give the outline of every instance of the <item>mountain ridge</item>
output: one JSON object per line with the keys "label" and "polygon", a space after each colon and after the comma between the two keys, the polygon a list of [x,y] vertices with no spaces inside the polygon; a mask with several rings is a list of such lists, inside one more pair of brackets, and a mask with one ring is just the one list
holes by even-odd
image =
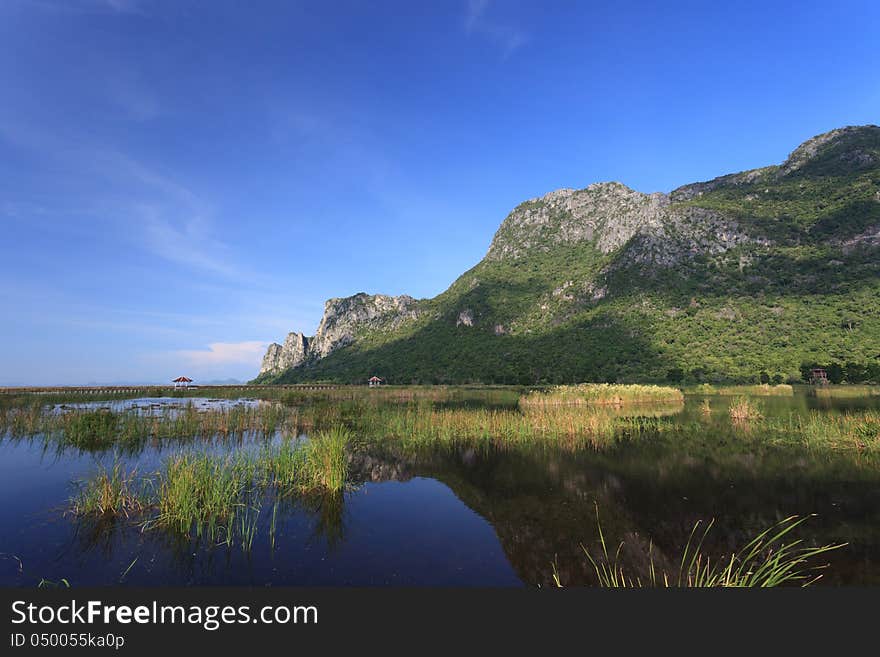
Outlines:
{"label": "mountain ridge", "polygon": [[[315,337],[291,333],[283,345],[271,344],[257,380],[265,382],[323,379],[356,382],[374,373],[399,382],[530,382],[588,380],[653,380],[675,378],[709,380],[793,379],[803,362],[853,362],[869,368],[880,351],[880,323],[866,311],[880,302],[877,285],[880,236],[880,126],[842,127],[804,141],[782,163],[683,185],[667,193],[641,193],[617,182],[594,183],[583,189],[560,189],[518,204],[498,227],[484,258],[437,297],[426,299],[363,294],[329,301]],[[840,323],[857,328],[839,336]],[[815,331],[808,326],[814,314]]]}

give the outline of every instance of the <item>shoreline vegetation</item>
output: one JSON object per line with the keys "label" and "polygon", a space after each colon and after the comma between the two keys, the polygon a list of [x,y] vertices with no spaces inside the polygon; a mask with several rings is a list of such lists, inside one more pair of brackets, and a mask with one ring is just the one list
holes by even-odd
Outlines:
{"label": "shoreline vegetation", "polygon": [[[648,549],[648,565],[641,574],[625,565],[620,555],[625,544],[622,540],[611,555],[596,509],[599,548],[597,557],[582,543],[580,547],[595,575],[599,588],[710,588],[773,587],[784,585],[810,586],[819,580],[828,563],[815,563],[816,558],[845,547],[845,543],[808,546],[800,539],[789,539],[790,534],[810,517],[790,516],[767,528],[739,548],[714,560],[704,551],[703,546],[713,527],[714,520],[707,522],[701,532],[702,520],[695,523],[678,560],[678,571],[658,568],[652,542]],[[557,588],[565,587],[554,561],[552,579]]]}
{"label": "shoreline vegetation", "polygon": [[[674,387],[595,384],[532,390],[517,388],[410,388],[374,390],[359,388],[283,391],[273,399],[201,409],[189,400],[130,405],[76,398],[62,401],[35,395],[0,398],[0,434],[3,440],[43,440],[47,448],[110,455],[95,474],[77,484],[66,511],[78,521],[106,528],[122,521],[143,531],[160,531],[183,540],[250,550],[259,532],[268,531],[273,545],[278,508],[293,505],[315,511],[330,541],[341,532],[345,492],[358,482],[350,470],[359,450],[388,449],[417,454],[423,448],[458,448],[594,450],[610,460],[630,441],[653,441],[660,448],[702,454],[710,428],[733,458],[744,450],[794,448],[823,460],[832,453],[874,469],[880,454],[880,411],[856,407],[839,414],[813,410],[781,416],[763,412],[774,396],[790,394],[790,386],[749,386],[686,394]],[[773,542],[783,526],[758,536],[762,556],[774,548],[782,560],[766,581],[794,583],[786,574],[805,559],[832,549],[829,545],[807,554]],[[649,579],[622,571],[608,553],[595,559],[587,552],[601,585],[667,585],[665,570]],[[694,562],[696,582],[743,586],[745,571],[700,557]],[[144,472],[126,462],[126,456],[147,447],[170,452],[152,471]],[[702,541],[684,548],[686,554],[700,553]],[[689,414],[684,411],[688,398],[694,406]],[[861,396],[874,394],[868,387]]]}
{"label": "shoreline vegetation", "polygon": [[316,434],[307,441],[285,441],[278,445],[267,446],[255,454],[240,452],[222,456],[187,452],[171,456],[159,471],[141,477],[136,470],[126,471],[117,460],[110,469],[102,467],[94,477],[78,483],[78,493],[70,500],[69,513],[79,518],[106,522],[122,518],[136,521],[143,530],[160,529],[185,537],[206,538],[214,542],[250,549],[265,500],[330,499],[343,494],[347,481],[347,449],[352,436],[347,430],[338,428]]}
{"label": "shoreline vegetation", "polygon": [[794,395],[794,387],[789,384],[780,384],[772,385],[768,384],[735,386],[726,386],[716,387],[709,384],[702,384],[688,390],[694,394],[734,396],[740,396],[744,395],[755,396],[790,396]]}
{"label": "shoreline vegetation", "polygon": [[[394,441],[403,444],[490,442],[498,446],[543,445],[574,449],[588,447],[599,449],[627,440],[660,434],[687,436],[706,429],[699,421],[680,422],[675,418],[684,408],[685,394],[672,387],[592,384],[524,392],[518,389],[427,389],[421,388],[378,391],[361,387],[338,391],[340,397],[328,398],[327,391],[298,391],[295,397],[223,408],[197,409],[192,403],[154,408],[113,409],[111,401],[100,405],[45,404],[39,396],[0,399],[0,435],[13,439],[39,438],[56,448],[95,452],[117,449],[134,452],[148,444],[159,447],[229,439],[295,439],[307,433],[345,428],[366,442]],[[733,432],[751,440],[762,439],[768,444],[791,444],[816,448],[880,451],[880,411],[858,409],[841,415],[815,411],[766,418],[758,398],[787,393],[766,393],[765,388],[748,386],[713,395],[705,392],[699,414],[704,422],[720,421],[708,401],[711,396],[730,398],[726,411]],[[873,395],[873,388],[863,388],[861,397]]]}
{"label": "shoreline vegetation", "polygon": [[684,403],[684,395],[678,388],[650,385],[598,384],[583,384],[568,386],[557,386],[545,391],[533,391],[520,397],[518,406],[528,408],[567,405],[601,405],[620,406],[638,403]]}

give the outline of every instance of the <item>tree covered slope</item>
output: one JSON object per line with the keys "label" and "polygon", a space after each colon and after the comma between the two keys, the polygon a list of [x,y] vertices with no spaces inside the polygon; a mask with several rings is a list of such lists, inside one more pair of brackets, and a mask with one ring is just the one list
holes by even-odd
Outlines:
{"label": "tree covered slope", "polygon": [[684,186],[668,194],[642,194],[618,183],[599,183],[580,190],[561,189],[517,206],[501,224],[484,259],[435,298],[419,300],[363,295],[331,301],[314,342],[325,348],[284,360],[284,346],[278,345],[257,380],[270,383],[327,380],[359,383],[375,373],[393,383],[522,383],[596,381],[715,381],[798,380],[804,364],[838,365],[852,380],[880,378],[880,126],[845,127],[810,139],[795,150],[784,163]]}

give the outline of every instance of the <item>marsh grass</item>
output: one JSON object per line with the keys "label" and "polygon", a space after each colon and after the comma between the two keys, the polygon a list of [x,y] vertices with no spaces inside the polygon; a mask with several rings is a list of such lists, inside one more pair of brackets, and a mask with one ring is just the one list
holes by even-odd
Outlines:
{"label": "marsh grass", "polygon": [[409,405],[404,407],[379,407],[365,410],[353,420],[354,429],[366,439],[375,443],[390,439],[405,446],[438,444],[457,445],[491,444],[498,447],[544,445],[572,449],[587,447],[600,448],[622,440],[637,438],[666,428],[661,417],[681,410],[681,405],[641,406],[631,414],[605,406],[594,409],[580,405],[544,405],[527,406],[522,409],[439,408],[428,405]]}
{"label": "marsh grass", "polygon": [[371,388],[364,386],[340,386],[335,388],[311,390],[304,388],[283,391],[278,399],[283,403],[289,405],[300,405],[324,402],[405,403],[431,402],[436,404],[467,403],[514,406],[523,388],[516,386],[438,386],[383,386]]}
{"label": "marsh grass", "polygon": [[814,396],[824,398],[860,398],[865,397],[880,396],[880,386],[862,385],[827,385],[825,386],[814,386],[810,388],[810,393]]}
{"label": "marsh grass", "polygon": [[99,410],[77,413],[65,414],[61,416],[61,426],[66,442],[78,448],[87,450],[105,448],[113,445],[117,438],[117,432],[119,424],[119,419],[117,415],[108,411]]}
{"label": "marsh grass", "polygon": [[312,487],[334,494],[341,492],[346,482],[347,460],[346,450],[351,440],[351,433],[343,427],[336,427],[316,434],[302,448],[305,453],[302,480]]}
{"label": "marsh grass", "polygon": [[142,481],[140,488],[135,488],[136,472],[126,473],[118,462],[109,473],[104,469],[82,486],[79,495],[72,500],[70,511],[78,516],[129,517],[138,514],[144,530],[158,528],[180,535],[189,535],[229,545],[237,544],[249,551],[256,535],[264,499],[268,496],[321,498],[325,496],[341,496],[347,481],[347,450],[352,436],[345,428],[322,432],[306,442],[286,441],[277,446],[267,446],[258,453],[238,452],[224,456],[184,452],[169,459],[161,471]]}
{"label": "marsh grass", "polygon": [[593,384],[582,384],[566,386],[556,386],[545,391],[533,391],[520,397],[519,407],[542,407],[558,405],[619,405],[639,403],[655,403],[684,402],[684,394],[677,388],[653,385]]}
{"label": "marsh grass", "polygon": [[153,413],[141,414],[137,409],[116,411],[112,410],[70,407],[53,410],[31,404],[3,411],[4,428],[14,438],[42,435],[63,447],[71,447],[86,451],[104,450],[117,445],[137,449],[149,440],[181,442],[250,435],[260,437],[270,437],[278,433],[295,433],[301,426],[301,412],[276,403],[261,404],[257,406],[238,405],[228,408],[200,410],[190,403],[182,407],[167,407]]}
{"label": "marsh grass", "polygon": [[728,412],[731,419],[734,423],[744,424],[761,420],[763,416],[759,405],[747,397],[740,397],[732,402],[729,407]]}
{"label": "marsh grass", "polygon": [[800,442],[811,449],[824,450],[854,449],[860,451],[875,451],[880,449],[880,411],[866,411],[837,415],[813,411],[808,416],[791,416],[786,420],[777,418],[767,422],[768,429],[778,434],[785,434],[793,436]]}
{"label": "marsh grass", "polygon": [[359,400],[291,407],[276,403],[198,411],[191,403],[181,408],[165,408],[149,414],[141,414],[136,410],[121,411],[69,408],[56,412],[40,412],[38,407],[30,406],[11,411],[6,418],[12,437],[42,436],[62,448],[96,451],[119,447],[131,453],[141,449],[147,441],[176,444],[217,439],[252,437],[267,439],[279,435],[291,439],[306,431],[316,438],[348,427],[375,440],[393,438],[409,443],[445,442],[449,443],[489,441],[512,444],[552,443],[570,447],[590,445],[596,448],[614,442],[616,434],[629,437],[657,428],[656,418],[676,413],[683,407],[679,392],[676,401],[640,404],[630,407],[602,403],[595,406],[580,403],[524,403],[520,406],[490,407],[466,405],[439,405],[427,399],[399,404]]}
{"label": "marsh grass", "polygon": [[718,388],[718,394],[732,396],[748,395],[749,396],[794,396],[794,387],[789,384],[779,384],[775,385],[765,384],[758,385],[745,385],[731,386]]}
{"label": "marsh grass", "polygon": [[254,471],[253,460],[239,454],[223,458],[200,454],[196,455],[184,454],[170,460],[159,478],[157,506],[159,515],[154,519],[156,525],[182,533],[189,533],[192,529],[198,537],[204,534],[214,537],[221,529],[228,530],[234,521],[237,512],[244,504],[245,493],[250,489]]}
{"label": "marsh grass", "polygon": [[[810,586],[823,576],[821,572],[828,564],[815,564],[814,559],[841,548],[847,544],[828,544],[817,547],[806,546],[801,539],[787,541],[793,531],[811,516],[791,516],[761,532],[741,548],[714,560],[704,550],[704,543],[714,523],[710,521],[701,532],[701,521],[695,524],[682,551],[677,572],[670,573],[656,568],[652,543],[647,573],[643,576],[631,574],[622,564],[621,555],[625,543],[619,543],[612,556],[596,511],[601,552],[596,558],[585,546],[580,545],[595,574],[599,586],[611,588],[672,587],[700,588],[731,587],[774,587],[782,585]],[[562,586],[558,572],[554,566],[553,577],[557,586]]]}
{"label": "marsh grass", "polygon": [[[283,439],[285,444],[307,432],[317,443],[333,445],[318,438],[344,427],[373,444],[390,439],[404,446],[456,445],[527,446],[536,445],[574,450],[584,448],[605,449],[624,441],[656,437],[662,433],[678,433],[685,441],[695,430],[674,416],[684,408],[678,389],[653,386],[564,386],[524,395],[518,404],[503,406],[438,403],[421,390],[411,392],[416,397],[423,392],[427,398],[397,403],[370,396],[398,394],[408,390],[330,390],[353,398],[334,402],[319,401],[299,407],[269,402],[258,406],[242,405],[204,411],[192,405],[150,410],[115,411],[104,409],[65,408],[53,413],[30,401],[13,408],[3,407],[2,418],[11,438],[36,436],[58,450],[104,451],[113,448],[122,453],[136,453],[148,443],[157,448],[200,442]],[[774,443],[805,443],[817,449],[822,447],[872,449],[876,444],[875,422],[869,414],[856,419],[837,419],[832,413],[787,419],[777,416],[763,418],[760,404],[747,394],[733,399],[727,415],[740,437],[751,436]],[[290,446],[272,454],[271,471],[280,484],[292,472],[291,486],[301,485],[306,455]],[[631,390],[628,398],[636,401],[669,394],[675,401],[619,403],[621,389]],[[711,416],[711,403],[705,398],[698,410],[705,418]],[[442,391],[437,396],[470,395],[473,391]],[[585,403],[587,399],[600,399],[603,403]],[[510,389],[497,392],[510,396]]]}
{"label": "marsh grass", "polygon": [[109,471],[103,465],[96,476],[80,484],[78,492],[71,504],[71,511],[77,515],[88,515],[104,517],[128,517],[141,513],[145,508],[145,499],[143,487],[138,485],[137,471],[125,472],[121,463],[116,462]]}

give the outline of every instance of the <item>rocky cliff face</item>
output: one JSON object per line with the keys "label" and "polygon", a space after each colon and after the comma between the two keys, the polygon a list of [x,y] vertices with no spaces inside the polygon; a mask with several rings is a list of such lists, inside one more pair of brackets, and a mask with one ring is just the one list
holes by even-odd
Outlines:
{"label": "rocky cliff face", "polygon": [[593,184],[582,190],[562,189],[520,204],[504,221],[494,237],[487,254],[487,259],[520,258],[535,249],[547,252],[557,246],[592,242],[601,253],[610,253],[630,240],[639,230],[659,227],[667,213],[669,198],[662,193],[644,194],[615,182]]}
{"label": "rocky cliff face", "polygon": [[[719,254],[753,240],[735,220],[728,219],[719,213],[696,207],[674,205],[670,196],[662,193],[643,194],[618,183],[598,183],[581,190],[562,189],[521,204],[505,220],[497,232],[487,254],[486,260],[519,259],[535,251],[549,252],[561,245],[590,244],[603,255],[619,252],[621,256],[616,266],[638,263],[669,267],[701,254]],[[739,180],[750,180],[752,171],[719,181],[699,184],[687,189],[677,190],[679,199],[691,198],[720,184],[739,184]]]}
{"label": "rocky cliff face", "polygon": [[305,362],[309,355],[309,343],[310,339],[301,333],[290,332],[282,345],[273,342],[268,348],[261,365],[260,374],[281,372],[299,366]]}
{"label": "rocky cliff face", "polygon": [[324,314],[310,346],[310,355],[319,358],[325,357],[337,348],[350,344],[360,332],[372,330],[393,330],[406,320],[415,318],[418,313],[416,300],[409,296],[366,295],[364,292],[350,297],[329,299],[325,304]]}
{"label": "rocky cliff face", "polygon": [[311,338],[296,332],[290,332],[282,345],[275,343],[270,345],[263,359],[260,374],[274,374],[306,365],[327,356],[335,350],[354,342],[358,336],[370,331],[390,331],[398,328],[401,324],[418,316],[418,302],[410,296],[371,295],[360,293],[349,297],[329,299],[325,304],[324,313],[315,335]]}

